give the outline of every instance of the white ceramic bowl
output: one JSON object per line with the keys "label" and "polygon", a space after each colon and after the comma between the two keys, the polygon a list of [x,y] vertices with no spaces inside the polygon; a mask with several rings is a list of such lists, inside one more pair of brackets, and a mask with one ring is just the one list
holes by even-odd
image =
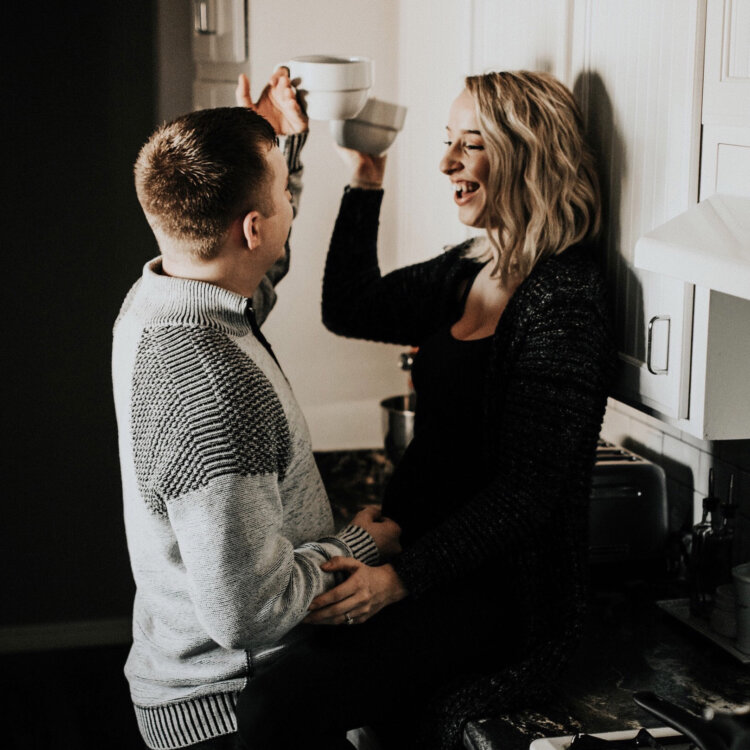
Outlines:
{"label": "white ceramic bowl", "polygon": [[360,89],[340,91],[323,91],[298,89],[298,97],[309,118],[316,120],[340,120],[355,116],[362,108],[367,100],[369,89]]}
{"label": "white ceramic bowl", "polygon": [[373,60],[363,57],[340,57],[325,55],[307,55],[293,58],[286,63],[281,63],[290,69],[290,76],[293,81],[299,79],[298,88],[310,91],[339,91],[371,88],[373,81]]}
{"label": "white ceramic bowl", "polygon": [[381,155],[388,149],[403,126],[406,114],[406,107],[371,98],[354,118],[343,120],[335,120],[330,123],[330,130],[338,145],[373,155]]}
{"label": "white ceramic bowl", "polygon": [[373,81],[373,63],[371,59],[363,57],[338,57],[326,55],[308,55],[294,58],[285,63],[280,63],[289,69],[291,78],[297,89],[298,96],[309,117],[318,120],[346,119],[354,116],[361,110],[367,100],[368,93]]}

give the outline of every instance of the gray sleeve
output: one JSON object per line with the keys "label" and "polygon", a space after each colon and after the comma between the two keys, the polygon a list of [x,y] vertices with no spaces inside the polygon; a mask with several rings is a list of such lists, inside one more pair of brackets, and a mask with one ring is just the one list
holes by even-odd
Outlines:
{"label": "gray sleeve", "polygon": [[320,564],[334,556],[352,556],[356,549],[358,559],[376,561],[377,555],[372,538],[359,527],[349,526],[338,535],[295,546],[283,530],[284,515],[276,475],[245,475],[224,475],[203,488],[168,503],[169,518],[177,539],[190,595],[200,622],[211,638],[225,648],[256,648],[276,641],[302,621],[313,598],[335,584],[334,575],[321,571]]}
{"label": "gray sleeve", "polygon": [[[274,264],[261,281],[252,298],[252,306],[259,325],[264,322],[276,302],[277,296],[275,289],[276,284],[287,274],[290,266],[290,244],[287,238],[284,255]],[[308,132],[280,137],[280,146],[286,160],[289,171],[289,187],[292,198],[293,214],[297,215],[302,187],[302,177],[303,169],[300,159],[302,149],[307,139]]]}

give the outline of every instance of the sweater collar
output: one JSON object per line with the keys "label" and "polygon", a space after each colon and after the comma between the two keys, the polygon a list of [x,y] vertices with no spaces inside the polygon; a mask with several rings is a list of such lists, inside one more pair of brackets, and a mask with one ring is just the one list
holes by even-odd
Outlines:
{"label": "sweater collar", "polygon": [[146,262],[136,294],[135,301],[151,325],[177,324],[213,327],[235,335],[242,335],[252,330],[246,314],[250,300],[239,294],[210,283],[202,281],[163,275],[161,256]]}

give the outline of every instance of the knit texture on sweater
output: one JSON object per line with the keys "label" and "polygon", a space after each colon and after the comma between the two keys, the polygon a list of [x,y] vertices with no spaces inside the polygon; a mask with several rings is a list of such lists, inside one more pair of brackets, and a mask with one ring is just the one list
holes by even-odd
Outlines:
{"label": "knit texture on sweater", "polygon": [[[394,567],[413,597],[436,587],[446,587],[491,560],[501,566],[514,591],[486,591],[498,601],[498,618],[517,617],[525,636],[518,648],[519,659],[499,673],[468,675],[444,687],[423,721],[424,748],[458,748],[462,727],[469,719],[500,715],[543,694],[570,656],[579,635],[585,603],[587,507],[596,446],[614,366],[614,355],[603,283],[587,248],[573,247],[538,264],[509,301],[494,334],[489,366],[483,384],[485,408],[481,430],[484,449],[476,462],[493,477],[477,495],[461,499],[460,506],[444,523],[427,531],[394,561]],[[465,255],[470,240],[433,259],[381,276],[377,260],[377,228],[382,192],[348,189],[343,198],[326,266],[323,296],[323,320],[332,331],[347,336],[416,346],[439,327],[453,324],[461,315],[461,288],[482,266]],[[512,612],[503,608],[503,601],[519,602]]]}

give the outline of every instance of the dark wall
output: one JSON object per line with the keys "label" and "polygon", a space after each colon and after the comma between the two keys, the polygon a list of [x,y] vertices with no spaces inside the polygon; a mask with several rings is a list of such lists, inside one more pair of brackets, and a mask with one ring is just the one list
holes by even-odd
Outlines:
{"label": "dark wall", "polygon": [[5,459],[0,567],[2,572],[0,626],[124,616],[130,614],[133,591],[122,521],[120,481],[110,370],[111,329],[122,299],[146,260],[158,253],[134,195],[131,164],[155,123],[155,0],[46,2],[12,3],[5,10],[3,37],[3,235],[5,403]]}

